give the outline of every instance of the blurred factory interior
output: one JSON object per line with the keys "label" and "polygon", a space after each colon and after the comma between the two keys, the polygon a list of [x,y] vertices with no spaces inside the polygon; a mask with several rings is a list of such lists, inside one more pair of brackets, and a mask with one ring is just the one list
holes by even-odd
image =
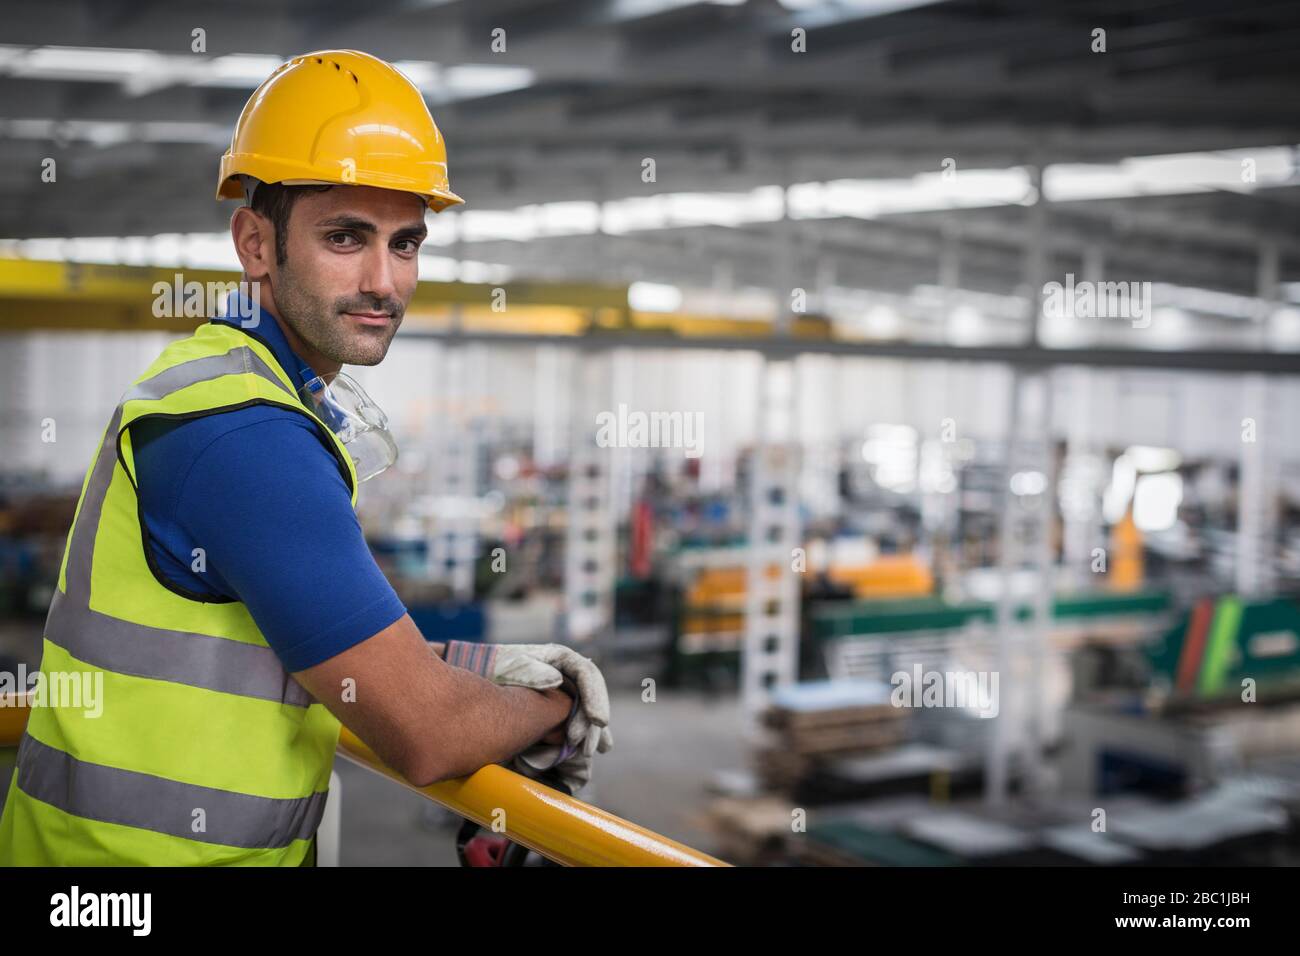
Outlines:
{"label": "blurred factory interior", "polygon": [[[428,641],[566,642],[599,663],[611,688],[615,742],[581,799],[728,862],[741,865],[1284,864],[1300,860],[1300,439],[1289,431],[1300,417],[1300,8],[1292,4],[866,0],[335,2],[9,0],[0,34],[0,672],[33,666],[86,466],[119,395],[162,347],[212,314],[190,287],[238,279],[226,205],[212,200],[217,161],[249,93],[286,57],[318,48],[362,49],[393,62],[421,89],[447,141],[451,183],[466,205],[429,217],[419,288],[383,366],[348,369],[386,412],[401,452],[396,466],[362,487],[357,510],[373,552]],[[340,760],[342,865],[456,865],[457,815]],[[13,748],[0,751],[0,779],[9,780]],[[196,306],[159,316],[159,299]]]}

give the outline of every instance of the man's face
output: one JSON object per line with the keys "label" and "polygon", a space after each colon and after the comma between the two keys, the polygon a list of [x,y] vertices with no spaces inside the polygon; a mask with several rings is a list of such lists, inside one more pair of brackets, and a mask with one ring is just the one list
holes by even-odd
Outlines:
{"label": "man's face", "polygon": [[382,361],[418,283],[418,250],[427,232],[424,222],[425,202],[417,195],[363,186],[338,186],[322,191],[307,191],[294,202],[288,219],[286,261],[270,270],[272,293],[281,318],[306,345],[330,361],[370,367]]}

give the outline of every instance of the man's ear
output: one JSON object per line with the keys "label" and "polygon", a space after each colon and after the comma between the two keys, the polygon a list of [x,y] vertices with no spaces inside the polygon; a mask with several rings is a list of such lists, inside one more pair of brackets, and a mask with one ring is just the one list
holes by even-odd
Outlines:
{"label": "man's ear", "polygon": [[252,280],[259,280],[266,277],[275,261],[275,240],[273,227],[269,220],[246,206],[235,209],[230,224],[232,239],[244,273]]}

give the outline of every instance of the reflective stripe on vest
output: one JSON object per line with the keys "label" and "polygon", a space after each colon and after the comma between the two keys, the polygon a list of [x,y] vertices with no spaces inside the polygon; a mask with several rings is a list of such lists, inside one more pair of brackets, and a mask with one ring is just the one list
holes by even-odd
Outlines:
{"label": "reflective stripe on vest", "polygon": [[19,748],[17,784],[24,793],[76,816],[145,829],[194,840],[192,808],[204,807],[206,831],[200,835],[204,842],[254,849],[285,847],[295,840],[311,838],[323,816],[326,791],[301,799],[275,799],[198,786],[149,775],[83,762],[25,735]]}
{"label": "reflective stripe on vest", "polygon": [[[89,476],[68,543],[63,591],[56,588],[45,630],[46,639],[93,668],[305,709],[315,702],[286,670],[270,647],[228,638],[148,626],[98,612],[90,606],[95,544],[118,457],[118,441],[125,403],[136,400],[158,401],[182,389],[225,376],[254,374],[273,383],[291,406],[298,402],[279,377],[250,347],[240,345],[222,354],[205,356],[171,366],[131,387],[115,410]],[[290,798],[276,798],[203,786],[136,771],[79,759],[26,733],[21,741],[15,784],[22,793],[80,819],[135,827],[196,842],[251,849],[280,849],[313,836],[323,814],[327,790]],[[207,829],[194,831],[192,811],[204,807]]]}
{"label": "reflective stripe on vest", "polygon": [[133,400],[158,400],[187,386],[221,377],[225,375],[250,372],[268,380],[279,388],[284,389],[284,385],[271,369],[248,346],[240,346],[220,355],[215,355],[193,360],[164,370],[158,374],[135,385],[124,396],[122,403]]}

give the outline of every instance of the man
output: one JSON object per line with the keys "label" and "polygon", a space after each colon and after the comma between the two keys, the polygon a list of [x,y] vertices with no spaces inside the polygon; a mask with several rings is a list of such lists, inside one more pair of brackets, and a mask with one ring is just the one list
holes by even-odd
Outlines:
{"label": "man", "polygon": [[417,89],[388,63],[354,51],[325,51],[296,58],[280,68],[249,98],[221,167],[217,196],[250,200],[231,217],[231,234],[251,299],[234,296],[226,313],[166,349],[122,397],[87,475],[46,626],[42,672],[103,677],[99,715],[67,706],[34,706],[0,823],[0,865],[310,865],[341,721],[411,783],[422,786],[517,757],[533,768],[553,767],[572,787],[586,783],[595,751],[609,749],[608,700],[600,672],[584,657],[560,645],[449,645],[432,653],[370,554],[353,511],[358,481],[375,470],[361,450],[367,427],[347,429],[346,404],[331,386],[342,365],[382,362],[415,289],[425,214],[463,202],[448,187],[444,142]]}

